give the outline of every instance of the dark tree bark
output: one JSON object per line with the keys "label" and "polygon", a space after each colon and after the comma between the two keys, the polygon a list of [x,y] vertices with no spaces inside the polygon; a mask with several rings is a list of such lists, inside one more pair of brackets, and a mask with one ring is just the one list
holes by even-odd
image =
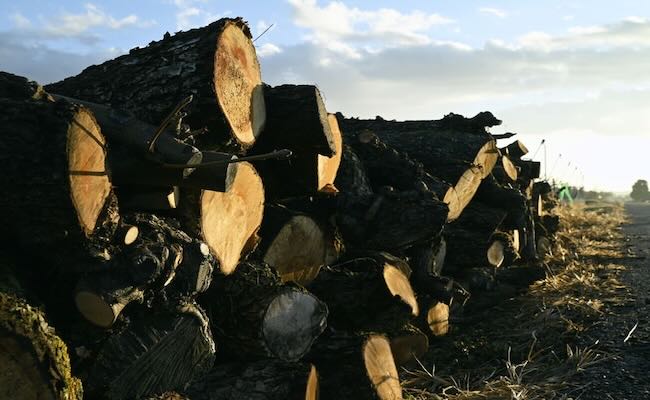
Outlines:
{"label": "dark tree bark", "polygon": [[209,375],[193,383],[184,393],[193,400],[291,400],[295,399],[318,400],[318,374],[315,366],[308,363],[291,363],[275,360],[263,360],[251,363],[233,363],[217,364],[212,370]]}
{"label": "dark tree bark", "polygon": [[234,358],[247,360],[272,357],[287,361],[296,361],[308,352],[313,342],[325,328],[328,311],[327,306],[313,295],[300,286],[282,283],[278,274],[265,264],[244,263],[230,276],[215,276],[212,288],[202,297],[202,302],[206,305],[214,331],[223,352]]}
{"label": "dark tree bark", "polygon": [[348,334],[329,330],[315,345],[306,359],[318,366],[320,379],[321,397],[325,399],[357,399],[361,400],[374,399],[388,400],[402,398],[402,390],[397,370],[392,353],[389,340],[383,335],[370,333],[364,334]]}
{"label": "dark tree bark", "polygon": [[513,160],[517,160],[526,155],[529,151],[525,145],[519,140],[516,140],[500,150],[505,155],[506,155]]}
{"label": "dark tree bark", "polygon": [[244,149],[250,147],[263,129],[265,121],[265,110],[260,70],[248,27],[242,19],[224,18],[204,27],[183,32],[152,42],[146,47],[133,49],[127,54],[99,65],[88,67],[78,75],[45,87],[50,92],[123,109],[132,110],[139,119],[157,126],[177,104],[191,94],[194,98],[183,121],[193,130],[208,128],[209,132],[198,137],[201,149],[220,145],[231,139]]}
{"label": "dark tree bark", "polygon": [[429,340],[426,334],[416,327],[412,325],[408,325],[396,332],[390,335],[390,344],[395,363],[397,367],[417,365],[416,359],[420,359],[427,353],[429,346]]}
{"label": "dark tree bark", "polygon": [[197,306],[191,303],[179,304],[176,311],[143,315],[122,331],[111,336],[103,345],[84,384],[89,396],[102,399],[131,399],[181,388],[188,382],[206,375],[210,371],[215,359],[215,346],[206,316]]}
{"label": "dark tree bark", "polygon": [[330,311],[328,319],[329,325],[336,329],[365,330],[386,332],[398,329],[419,313],[418,304],[413,290],[406,275],[398,268],[388,263],[378,261],[372,258],[360,258],[346,262],[340,267],[324,267],[314,281],[308,286],[309,290],[326,303]]}

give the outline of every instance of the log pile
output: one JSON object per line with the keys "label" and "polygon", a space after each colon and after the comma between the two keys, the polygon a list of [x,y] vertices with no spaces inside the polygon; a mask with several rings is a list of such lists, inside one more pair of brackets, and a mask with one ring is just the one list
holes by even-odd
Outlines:
{"label": "log pile", "polygon": [[13,398],[96,399],[168,398],[187,399],[311,399],[402,399],[398,369],[426,353],[430,341],[449,332],[450,305],[458,292],[457,279],[469,288],[488,286],[476,277],[498,277],[498,271],[532,261],[549,249],[558,221],[549,211],[553,203],[549,187],[539,180],[539,163],[520,159],[527,151],[518,141],[500,150],[488,129],[502,122],[486,111],[470,119],[453,113],[434,121],[361,120],[328,113],[318,88],[308,85],[265,86],[247,25],[240,19],[224,18],[205,27],[171,35],[44,88],[25,78],[0,72],[0,122],[5,127],[0,142],[0,159],[5,167],[1,217],[0,310],[0,391],[14,387]]}

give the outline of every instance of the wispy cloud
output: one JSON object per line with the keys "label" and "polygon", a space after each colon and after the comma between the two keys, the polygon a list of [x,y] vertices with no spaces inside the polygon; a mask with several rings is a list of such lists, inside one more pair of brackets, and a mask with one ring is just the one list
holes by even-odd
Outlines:
{"label": "wispy cloud", "polygon": [[266,43],[262,45],[257,47],[256,52],[258,56],[262,58],[270,56],[281,53],[282,49],[276,45],[270,43]]}
{"label": "wispy cloud", "polygon": [[504,10],[496,8],[488,7],[482,7],[478,9],[481,13],[493,16],[500,18],[504,18],[508,16],[508,13]]}
{"label": "wispy cloud", "polygon": [[426,44],[432,42],[429,32],[433,27],[450,24],[455,21],[438,14],[415,11],[405,13],[389,8],[382,8],[371,10],[351,7],[340,1],[331,2],[324,6],[319,5],[316,0],[287,0],[293,9],[293,20],[296,25],[308,29],[310,33],[307,39],[311,41],[354,58],[359,56],[358,47],[373,43],[382,47],[397,45],[402,46]]}
{"label": "wispy cloud", "polygon": [[187,30],[205,25],[219,19],[230,15],[232,11],[227,11],[216,13],[208,9],[208,4],[207,0],[172,0],[173,5],[178,9],[175,15],[177,29],[182,30]]}

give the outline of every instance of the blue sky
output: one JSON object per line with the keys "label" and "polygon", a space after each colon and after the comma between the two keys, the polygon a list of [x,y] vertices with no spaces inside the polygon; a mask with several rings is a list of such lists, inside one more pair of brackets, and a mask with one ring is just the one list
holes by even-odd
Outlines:
{"label": "blue sky", "polygon": [[650,3],[641,0],[507,1],[354,1],[300,0],[255,1],[179,0],[101,1],[38,1],[0,2],[0,68],[45,83],[78,73],[85,67],[127,52],[130,48],[160,39],[164,33],[201,26],[224,16],[241,16],[248,21],[255,36],[272,23],[273,27],[256,42],[264,80],[269,83],[311,83],[320,86],[330,110],[363,117],[381,115],[389,119],[433,119],[452,111],[469,115],[488,109],[504,121],[504,126],[494,131],[513,130],[534,150],[542,138],[547,140],[549,165],[562,154],[554,178],[575,181],[582,171],[587,187],[626,191],[638,177],[650,179],[650,162],[644,162],[650,143],[650,43]]}

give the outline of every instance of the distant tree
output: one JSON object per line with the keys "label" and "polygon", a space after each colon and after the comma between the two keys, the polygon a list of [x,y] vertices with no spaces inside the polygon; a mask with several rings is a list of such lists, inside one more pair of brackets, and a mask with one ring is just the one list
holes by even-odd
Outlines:
{"label": "distant tree", "polygon": [[650,200],[650,194],[648,186],[648,182],[645,180],[637,180],[632,189],[631,198],[636,201],[645,201]]}

